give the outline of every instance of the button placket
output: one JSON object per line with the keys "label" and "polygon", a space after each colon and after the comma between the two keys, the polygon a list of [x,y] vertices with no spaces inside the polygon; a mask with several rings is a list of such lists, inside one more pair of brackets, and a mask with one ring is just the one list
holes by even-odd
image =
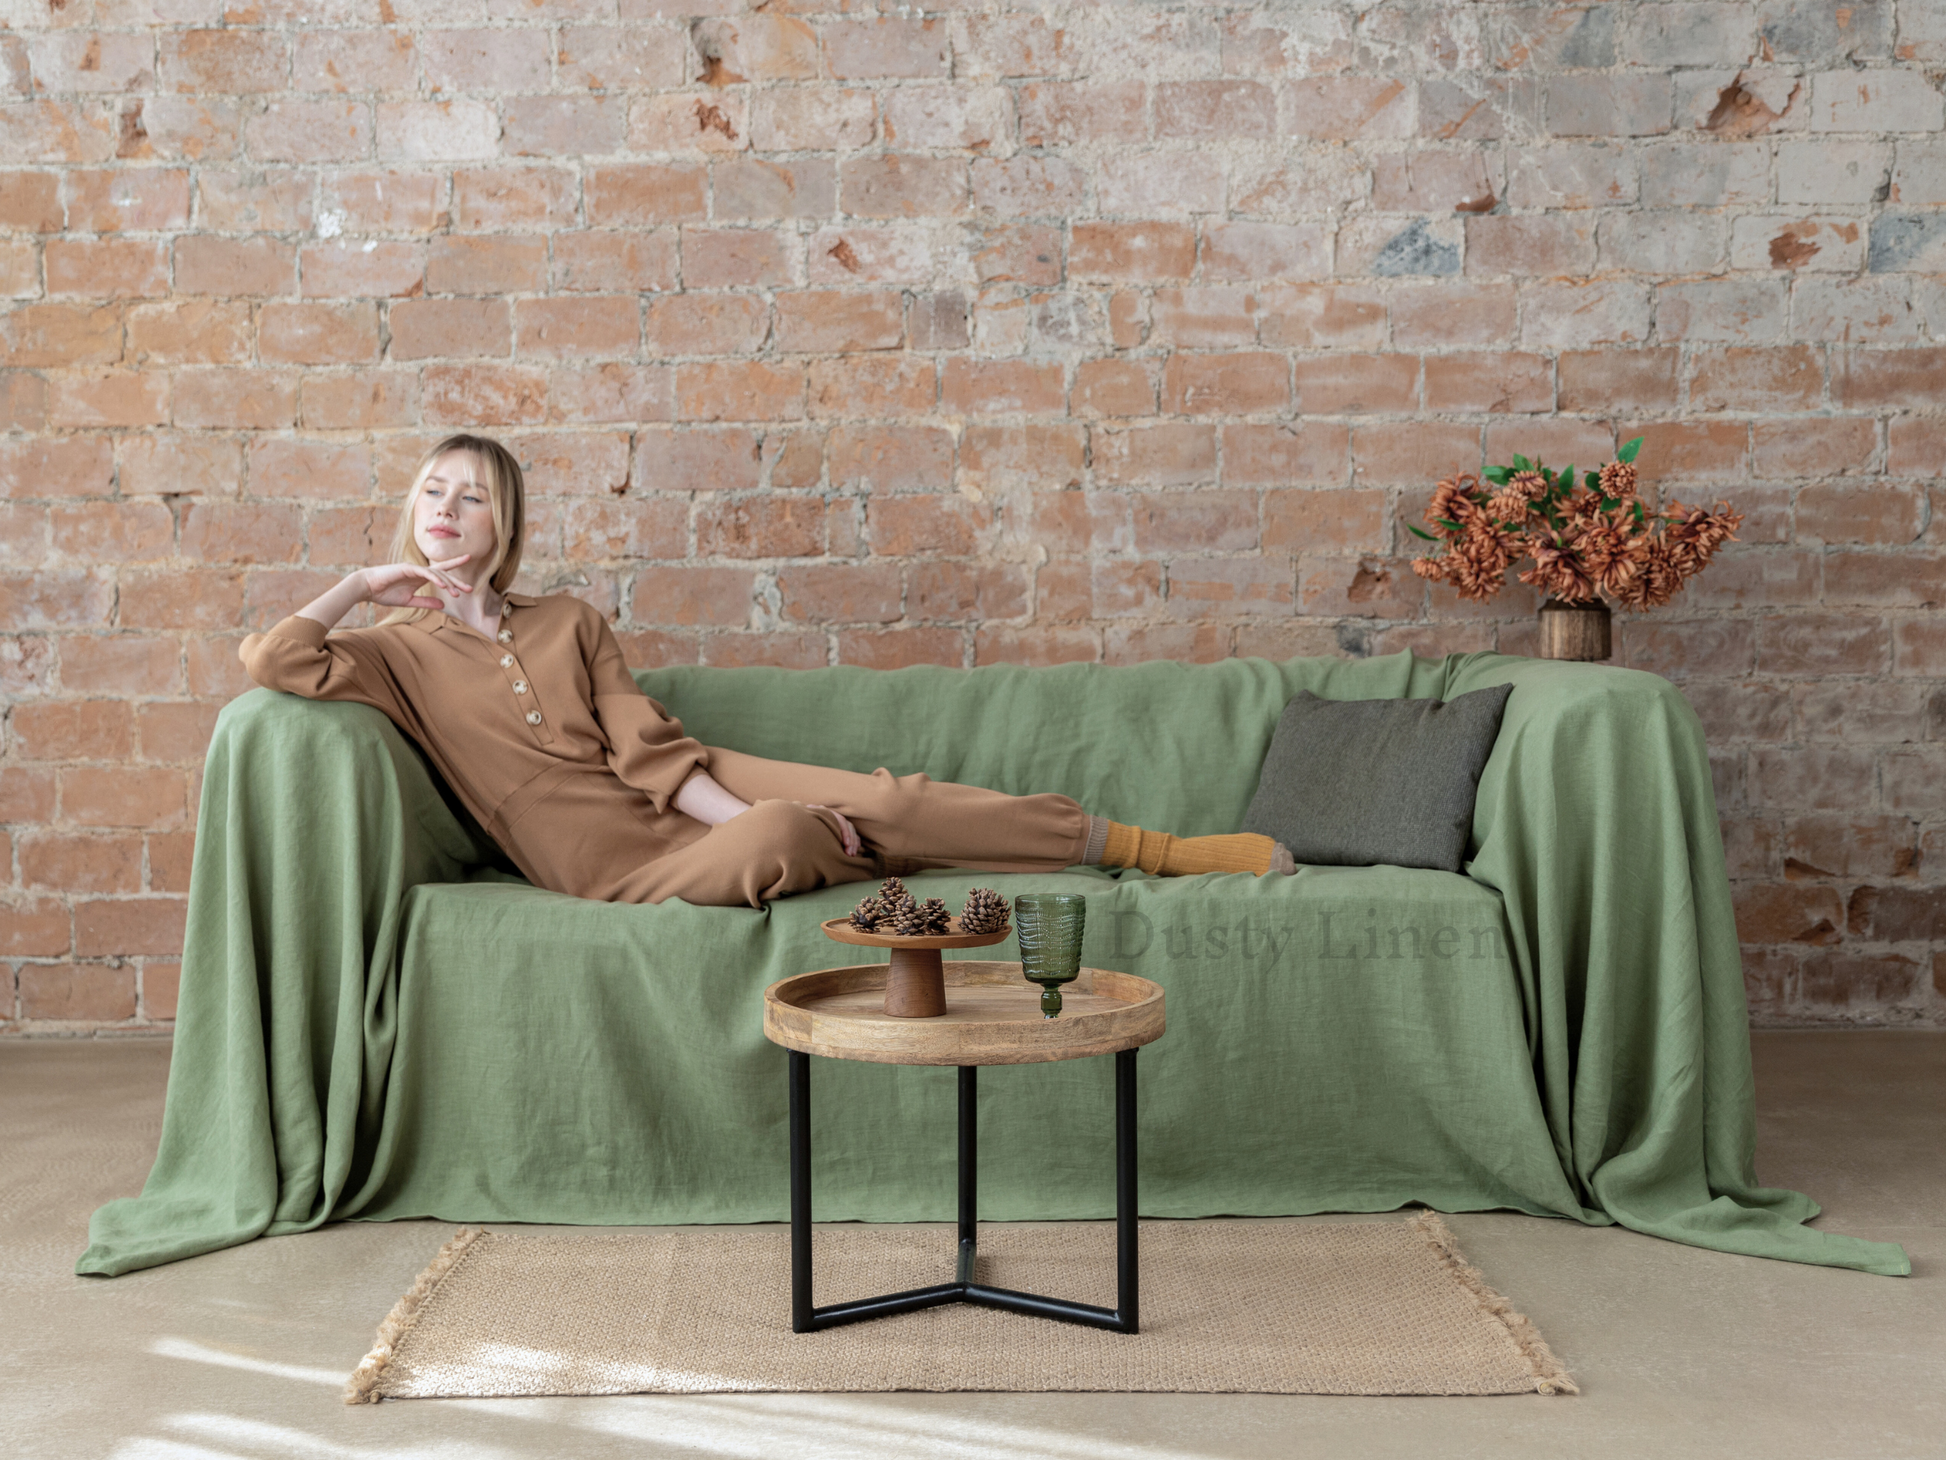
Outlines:
{"label": "button placket", "polygon": [[[502,626],[496,636],[504,651],[498,656],[498,663],[525,721],[533,730],[538,741],[545,743],[551,742],[553,736],[540,709],[534,706],[533,687],[526,676],[512,647],[515,636],[511,628]],[[512,604],[502,604],[502,625],[511,617]]]}

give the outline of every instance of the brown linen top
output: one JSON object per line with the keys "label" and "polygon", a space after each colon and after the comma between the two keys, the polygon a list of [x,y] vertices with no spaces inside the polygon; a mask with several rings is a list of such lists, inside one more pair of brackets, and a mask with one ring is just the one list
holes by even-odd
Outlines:
{"label": "brown linen top", "polygon": [[[243,641],[238,655],[257,684],[314,699],[351,701],[379,708],[419,744],[468,809],[529,877],[546,887],[559,877],[536,877],[536,869],[567,865],[565,837],[592,851],[604,841],[602,829],[571,818],[529,814],[573,777],[594,775],[626,825],[628,855],[637,862],[681,848],[708,829],[671,805],[683,782],[709,765],[709,752],[636,685],[600,612],[571,595],[531,596],[507,594],[497,642],[439,611],[414,621],[331,632],[316,621],[295,614]],[[562,797],[579,807],[585,816],[588,797]]]}

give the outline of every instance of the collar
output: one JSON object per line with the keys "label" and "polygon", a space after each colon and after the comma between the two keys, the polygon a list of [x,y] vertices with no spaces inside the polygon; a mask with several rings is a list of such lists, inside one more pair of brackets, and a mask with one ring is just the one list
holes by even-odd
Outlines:
{"label": "collar", "polygon": [[[424,616],[408,625],[424,633],[435,633],[455,622],[442,610],[427,610]],[[540,602],[536,597],[519,593],[509,592],[503,595],[503,604],[521,608],[532,608]]]}

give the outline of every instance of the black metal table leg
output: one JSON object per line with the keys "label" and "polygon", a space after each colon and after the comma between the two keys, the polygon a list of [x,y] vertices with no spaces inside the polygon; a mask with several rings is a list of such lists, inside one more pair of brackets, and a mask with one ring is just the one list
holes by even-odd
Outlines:
{"label": "black metal table leg", "polygon": [[1139,1276],[1136,1126],[1135,1048],[1116,1053],[1117,1306],[1113,1309],[1046,1296],[990,1287],[972,1281],[977,1252],[977,1066],[958,1066],[958,1240],[955,1282],[818,1308],[812,1304],[812,1257],[808,1055],[790,1050],[789,1123],[792,1247],[792,1327],[799,1333],[960,1301],[1131,1334],[1139,1332],[1138,1287]]}

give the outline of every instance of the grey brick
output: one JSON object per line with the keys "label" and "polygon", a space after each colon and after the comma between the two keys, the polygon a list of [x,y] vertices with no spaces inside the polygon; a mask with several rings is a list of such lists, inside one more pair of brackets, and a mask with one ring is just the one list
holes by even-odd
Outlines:
{"label": "grey brick", "polygon": [[1435,238],[1429,234],[1426,220],[1416,220],[1389,240],[1373,260],[1370,272],[1381,275],[1456,275],[1460,268],[1460,247],[1455,243]]}
{"label": "grey brick", "polygon": [[1506,71],[1552,72],[1566,69],[1610,67],[1618,63],[1615,6],[1604,3],[1581,8],[1518,8],[1487,14],[1484,19],[1484,44],[1493,66]]}
{"label": "grey brick", "polygon": [[1913,69],[1883,67],[1819,73],[1812,78],[1812,132],[1935,132],[1946,128],[1946,99],[1923,72]]}
{"label": "grey brick", "polygon": [[1854,343],[1906,343],[1918,340],[1921,316],[1910,301],[1910,281],[1906,276],[1892,275],[1880,277],[1846,278],[1799,278],[1792,287],[1790,337],[1796,341]]}
{"label": "grey brick", "polygon": [[1803,272],[1858,272],[1865,258],[1866,219],[1837,216],[1771,215],[1740,216],[1732,223],[1730,267],[1737,271],[1781,269]]}
{"label": "grey brick", "polygon": [[1718,216],[1674,210],[1620,212],[1602,218],[1598,233],[1599,267],[1653,274],[1691,274],[1721,269],[1724,256],[1724,221]]}
{"label": "grey brick", "polygon": [[1756,18],[1749,4],[1696,3],[1692,4],[1648,4],[1634,7],[1627,20],[1622,50],[1631,65],[1697,66],[1702,65],[1739,65],[1757,59]]}
{"label": "grey brick", "polygon": [[[1789,62],[1830,63],[1849,58],[1885,58],[1891,54],[1893,19],[1892,0],[1847,0],[1842,5],[1829,0],[1771,0],[1758,6],[1758,33],[1772,59]],[[1922,8],[1931,0],[1921,0],[1920,6],[1907,5],[1906,9]]]}
{"label": "grey brick", "polygon": [[1566,208],[1615,207],[1633,203],[1639,195],[1639,172],[1633,151],[1621,146],[1571,143],[1518,149],[1510,159],[1506,193],[1507,205],[1516,208]]}
{"label": "grey brick", "polygon": [[1800,203],[1822,206],[1872,203],[1880,200],[1894,154],[1891,145],[1877,142],[1787,141],[1779,143],[1777,157],[1777,200],[1781,203]]}
{"label": "grey brick", "polygon": [[1946,271],[1946,213],[1886,213],[1874,220],[1871,226],[1868,268],[1873,273],[1900,271],[1931,273]]}
{"label": "grey brick", "polygon": [[1787,314],[1787,291],[1784,279],[1741,280],[1717,279],[1667,283],[1656,288],[1656,334],[1659,341],[1719,341],[1735,343],[1767,343],[1781,338]]}
{"label": "grey brick", "polygon": [[1909,208],[1946,205],[1946,140],[1927,139],[1923,140],[1903,140],[1898,144],[1886,201]]}
{"label": "grey brick", "polygon": [[1548,133],[1558,136],[1639,136],[1666,133],[1672,128],[1674,86],[1668,74],[1651,75],[1586,75],[1554,78],[1548,85],[1545,116]]}
{"label": "grey brick", "polygon": [[1691,206],[1707,207],[1768,202],[1770,193],[1768,144],[1760,142],[1708,142],[1653,145],[1641,150],[1641,203],[1650,207]]}

